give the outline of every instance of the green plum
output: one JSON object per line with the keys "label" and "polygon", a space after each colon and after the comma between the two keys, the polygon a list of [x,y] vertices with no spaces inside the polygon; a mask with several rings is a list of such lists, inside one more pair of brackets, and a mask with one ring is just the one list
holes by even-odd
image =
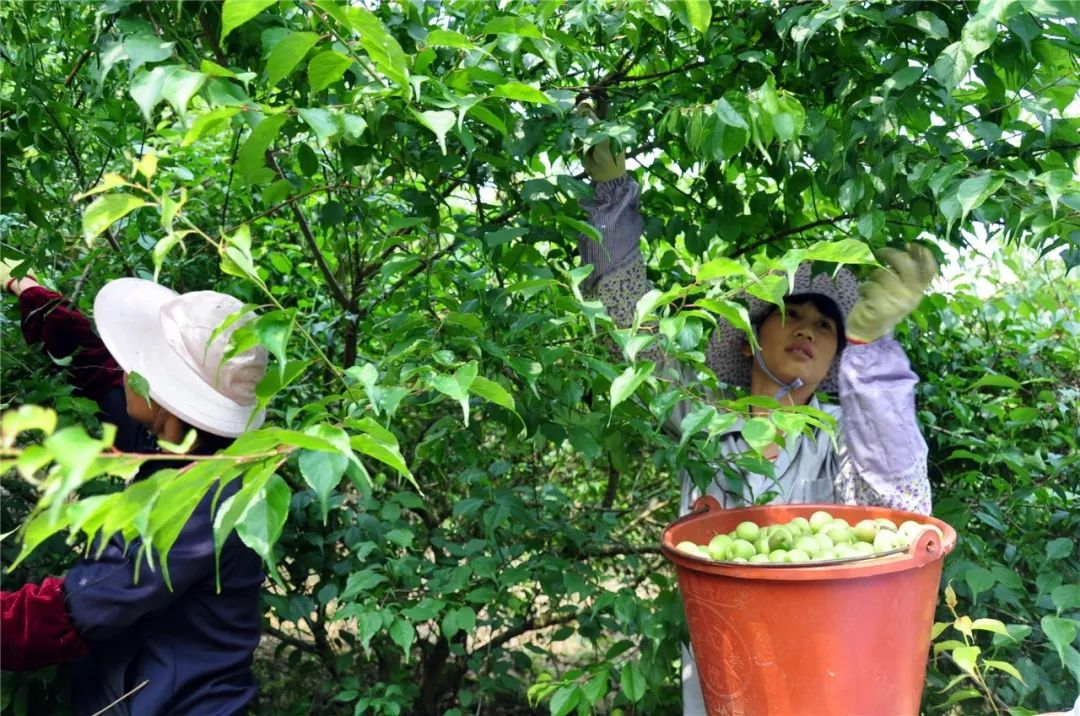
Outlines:
{"label": "green plum", "polygon": [[737,526],[735,531],[737,538],[743,540],[752,544],[759,537],[760,528],[757,524],[751,521],[744,521]]}
{"label": "green plum", "polygon": [[854,533],[857,540],[867,543],[873,543],[880,529],[878,523],[873,520],[867,519],[859,522],[854,528]]}
{"label": "green plum", "polygon": [[815,534],[819,533],[827,526],[833,524],[833,517],[828,511],[816,511],[810,516],[809,521],[812,530]]}
{"label": "green plum", "polygon": [[716,534],[705,549],[713,559],[719,561],[723,561],[728,557],[733,540],[729,538],[726,534]]}

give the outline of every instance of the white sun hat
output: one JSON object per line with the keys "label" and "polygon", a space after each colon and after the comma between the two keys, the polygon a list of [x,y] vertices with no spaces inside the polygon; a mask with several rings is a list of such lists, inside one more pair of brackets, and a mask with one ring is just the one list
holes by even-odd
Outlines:
{"label": "white sun hat", "polygon": [[111,354],[125,372],[137,372],[148,381],[150,398],[171,413],[193,427],[224,437],[233,437],[260,426],[265,418],[265,411],[254,414],[257,403],[255,388],[266,372],[267,351],[261,346],[250,348],[223,362],[231,335],[239,326],[253,318],[251,314],[235,321],[210,340],[215,331],[232,315],[243,307],[242,302],[229,295],[212,291],[203,291],[180,294],[153,282],[134,278],[123,278],[109,282],[97,294],[94,304],[94,319],[100,337]]}

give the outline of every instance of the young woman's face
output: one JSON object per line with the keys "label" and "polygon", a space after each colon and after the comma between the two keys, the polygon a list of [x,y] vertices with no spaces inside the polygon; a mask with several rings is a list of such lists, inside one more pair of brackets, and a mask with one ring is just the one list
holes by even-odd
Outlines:
{"label": "young woman's face", "polygon": [[[824,380],[838,351],[839,334],[838,327],[833,320],[822,313],[811,303],[786,305],[786,316],[782,316],[779,310],[774,311],[760,326],[758,338],[766,365],[780,379],[789,382],[797,378],[801,379],[804,385],[816,387]],[[754,370],[761,370],[755,361]]]}

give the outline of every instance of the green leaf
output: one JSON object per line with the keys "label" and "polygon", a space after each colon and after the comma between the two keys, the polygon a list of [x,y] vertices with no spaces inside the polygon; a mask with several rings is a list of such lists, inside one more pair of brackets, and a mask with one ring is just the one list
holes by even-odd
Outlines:
{"label": "green leaf", "polygon": [[556,223],[569,227],[572,231],[583,235],[589,239],[598,242],[602,242],[602,237],[598,229],[590,223],[573,218],[560,213],[555,216]]}
{"label": "green leaf", "polygon": [[40,512],[25,522],[21,528],[20,537],[22,545],[19,553],[6,569],[10,570],[15,568],[43,542],[52,536],[68,527],[69,519],[66,510],[56,518],[45,512]]}
{"label": "green leaf", "polygon": [[989,173],[983,173],[960,182],[956,192],[956,197],[962,210],[962,217],[966,217],[968,213],[979,206],[990,196],[1001,187],[1004,181],[1004,177]]}
{"label": "green leaf", "polygon": [[843,264],[851,264],[872,265],[877,263],[869,246],[864,242],[854,239],[843,239],[838,241],[826,242],[818,242],[806,249],[803,259],[807,260]]}
{"label": "green leaf", "polygon": [[174,67],[157,67],[152,70],[140,72],[131,82],[129,88],[129,94],[141,109],[144,119],[149,125],[152,121],[153,110],[162,98],[162,93],[166,77],[170,74]]}
{"label": "green leaf", "polygon": [[1058,560],[1067,558],[1072,554],[1075,546],[1074,539],[1062,537],[1050,541],[1046,546],[1045,551],[1048,560]]}
{"label": "green leaf", "polygon": [[475,628],[476,622],[476,615],[473,609],[464,606],[448,611],[445,615],[441,623],[442,631],[444,638],[451,639],[456,634],[463,631],[467,634],[471,634]]}
{"label": "green leaf", "polygon": [[281,477],[274,473],[248,506],[239,520],[236,527],[237,533],[241,540],[264,560],[271,572],[276,573],[273,547],[280,536],[286,519],[291,498],[291,491],[288,485]]}
{"label": "green leaf", "polygon": [[973,59],[991,47],[997,35],[997,29],[998,19],[979,13],[969,19],[962,30],[961,43],[965,52]]}
{"label": "green leaf", "polygon": [[352,63],[352,59],[334,50],[326,50],[314,56],[308,63],[308,76],[311,92],[319,92],[340,79]]}
{"label": "green leaf", "polygon": [[320,141],[326,141],[340,134],[343,129],[340,116],[331,110],[320,108],[299,108],[297,111],[299,116],[311,127]]}
{"label": "green leaf", "polygon": [[581,688],[582,694],[590,705],[596,704],[601,699],[608,693],[610,674],[606,668],[604,670],[590,678]]}
{"label": "green leaf", "polygon": [[518,101],[541,104],[550,104],[551,100],[544,92],[530,85],[516,81],[513,81],[497,86],[491,96],[502,97]]}
{"label": "green leaf", "polygon": [[4,412],[0,424],[0,443],[6,450],[14,446],[15,438],[21,433],[32,430],[40,430],[47,436],[53,433],[57,424],[57,415],[54,410],[35,405],[23,405],[18,408]]}
{"label": "green leaf", "polygon": [[696,281],[703,282],[734,276],[749,277],[751,273],[748,268],[739,261],[725,257],[716,257],[701,266],[695,275]]}
{"label": "green leaf", "polygon": [[[949,697],[941,706],[946,707],[962,701],[969,700],[975,698],[982,698],[982,693],[976,689],[972,688],[959,689],[951,690]],[[962,679],[967,677],[958,677]]]}
{"label": "green leaf", "polygon": [[396,644],[402,648],[405,662],[408,663],[410,657],[411,647],[415,638],[415,630],[412,624],[403,618],[397,617],[394,621],[389,631],[391,638]]}
{"label": "green leaf", "polygon": [[[319,35],[311,32],[291,32],[277,43],[270,52],[266,65],[267,85],[272,87],[289,75],[319,39]],[[319,91],[313,87],[312,91]]]}
{"label": "green leaf", "polygon": [[893,91],[901,91],[917,81],[922,77],[924,70],[922,67],[905,67],[894,73],[891,77],[887,79],[883,85],[887,93]]}
{"label": "green leaf", "polygon": [[264,117],[254,128],[241,146],[238,155],[238,167],[246,185],[252,186],[267,182],[275,176],[273,172],[266,168],[264,152],[275,139],[288,118],[287,114],[277,114]]}
{"label": "green leaf", "polygon": [[130,194],[122,193],[116,193],[100,197],[90,204],[83,212],[82,223],[84,239],[89,243],[108,229],[111,225],[137,208],[150,205],[150,203]]}
{"label": "green leaf", "polygon": [[501,16],[487,22],[480,31],[480,34],[507,34],[533,38],[542,39],[543,35],[535,25],[527,20],[514,16]]}
{"label": "green leaf", "polygon": [[640,669],[638,662],[630,662],[625,664],[621,672],[620,679],[620,683],[623,694],[633,703],[635,703],[644,697],[646,686],[645,681]]}
{"label": "green leaf", "polygon": [[123,41],[123,50],[129,61],[129,73],[133,74],[143,65],[152,62],[159,62],[170,58],[173,53],[174,42],[167,42],[152,34],[138,33],[126,37]]}
{"label": "green leaf", "polygon": [[377,572],[373,566],[353,573],[347,579],[345,588],[339,598],[343,602],[352,599],[358,595],[368,593],[377,586],[382,583],[388,581],[385,576]]}
{"label": "green leaf", "polygon": [[1018,390],[1022,388],[1022,384],[1009,376],[988,373],[980,378],[971,385],[969,389],[974,390],[984,386],[1008,388],[1009,389]]}
{"label": "green leaf", "polygon": [[495,113],[480,105],[475,105],[469,109],[467,113],[472,115],[485,124],[493,128],[505,137],[508,133],[506,125]]}
{"label": "green leaf", "polygon": [[1066,584],[1054,588],[1051,593],[1051,600],[1059,614],[1064,611],[1080,609],[1080,584]]}
{"label": "green leaf", "polygon": [[1056,650],[1063,666],[1066,664],[1066,647],[1070,647],[1077,636],[1077,626],[1080,622],[1055,616],[1045,616],[1040,620],[1040,625],[1047,638]]}
{"label": "green leaf", "polygon": [[422,112],[417,112],[413,109],[413,113],[423,126],[427,128],[435,134],[442,153],[446,155],[447,151],[445,137],[448,131],[453,128],[457,120],[457,115],[453,112],[445,110],[430,110]]}
{"label": "green leaf", "polygon": [[478,372],[478,364],[474,361],[460,367],[453,376],[443,375],[437,375],[431,379],[430,384],[433,388],[459,402],[463,410],[465,425],[469,424],[469,401],[468,392]]}
{"label": "green leaf", "polygon": [[213,134],[229,126],[231,118],[241,111],[241,107],[219,107],[196,118],[185,136],[181,146],[189,146],[204,136]]}
{"label": "green leaf", "polygon": [[744,423],[741,429],[741,435],[750,447],[760,454],[768,446],[776,442],[777,432],[776,426],[769,420],[762,418],[752,418]]}
{"label": "green leaf", "polygon": [[125,378],[128,389],[137,396],[143,399],[149,408],[151,401],[148,382],[145,377],[135,371],[131,371],[127,373]]}
{"label": "green leaf", "polygon": [[220,37],[220,42],[224,42],[225,38],[236,28],[252,19],[264,10],[274,4],[277,0],[224,0],[221,9],[221,21],[222,25]]}
{"label": "green leaf", "polygon": [[951,654],[958,667],[963,671],[971,675],[976,673],[976,666],[977,658],[981,652],[980,646],[964,646],[952,650]]}
{"label": "green leaf", "polygon": [[1027,685],[1017,668],[1007,662],[996,660],[984,660],[982,664],[986,667],[993,668],[1007,673],[1022,683]]}
{"label": "green leaf", "polygon": [[296,314],[295,309],[272,311],[258,318],[255,324],[255,329],[260,341],[277,360],[279,376],[283,377],[284,368],[287,362],[287,345],[295,324]]}
{"label": "green leaf", "polygon": [[940,53],[933,66],[930,73],[940,84],[950,91],[956,88],[959,84],[968,75],[974,60],[970,53],[965,49],[960,42],[954,42],[948,46]]}
{"label": "green leaf", "polygon": [[580,688],[570,685],[558,689],[551,697],[550,706],[550,712],[551,716],[565,716],[571,712],[578,704],[581,697]]}
{"label": "green leaf", "polygon": [[254,499],[262,494],[267,482],[274,474],[277,467],[273,462],[265,465],[256,465],[244,475],[242,487],[224,502],[215,513],[214,520],[215,557],[219,560],[225,541]]}
{"label": "green leaf", "polygon": [[978,566],[973,566],[968,568],[964,574],[965,581],[971,590],[973,599],[977,598],[979,593],[989,590],[996,583],[996,579],[992,573],[984,567]]}
{"label": "green leaf", "polygon": [[929,36],[936,39],[945,39],[949,37],[949,31],[948,27],[938,16],[931,12],[927,11],[917,11],[910,19],[906,20],[907,23],[921,30]]}
{"label": "green leaf", "polygon": [[403,476],[412,480],[412,475],[396,443],[392,443],[381,439],[373,435],[353,435],[350,439],[350,446],[356,451],[374,458],[394,469]]}
{"label": "green leaf", "polygon": [[456,31],[440,29],[433,29],[427,36],[424,41],[428,46],[439,47],[451,47],[459,49],[472,49],[477,46],[466,36]]}
{"label": "green leaf", "polygon": [[187,107],[195,93],[201,88],[207,77],[200,72],[193,72],[181,67],[172,68],[165,68],[167,72],[162,83],[161,95],[173,108],[177,115],[184,119],[186,115]]}
{"label": "green leaf", "polygon": [[328,499],[331,492],[337,487],[348,465],[349,461],[347,457],[338,453],[305,450],[300,453],[298,462],[301,474],[307,483],[317,495],[319,499],[323,523],[325,526],[328,516]]}
{"label": "green leaf", "polygon": [[980,630],[994,632],[1006,636],[1010,636],[1004,624],[1000,620],[985,618],[979,618],[972,621],[971,625],[971,629],[976,630]]}
{"label": "green leaf", "polygon": [[616,407],[630,397],[641,384],[652,375],[655,365],[651,362],[643,362],[628,368],[612,382],[609,392],[610,402],[610,410],[612,414]]}
{"label": "green leaf", "polygon": [[711,22],[712,14],[712,8],[709,0],[685,0],[684,4],[687,12],[687,15],[692,26],[702,34],[706,33]]}
{"label": "green leaf", "polygon": [[398,43],[388,31],[379,18],[368,10],[356,6],[345,9],[345,16],[350,27],[360,34],[361,45],[378,67],[387,77],[401,88],[406,99],[411,99],[411,86],[409,82],[408,58]]}
{"label": "green leaf", "polygon": [[516,413],[516,407],[514,399],[506,389],[496,382],[488,379],[483,376],[477,375],[469,386],[469,390],[476,395],[487,400]]}
{"label": "green leaf", "polygon": [[712,299],[704,298],[695,301],[695,305],[711,313],[718,315],[734,327],[740,330],[747,336],[747,340],[753,348],[757,347],[756,335],[752,327],[747,309],[743,304],[725,299]]}

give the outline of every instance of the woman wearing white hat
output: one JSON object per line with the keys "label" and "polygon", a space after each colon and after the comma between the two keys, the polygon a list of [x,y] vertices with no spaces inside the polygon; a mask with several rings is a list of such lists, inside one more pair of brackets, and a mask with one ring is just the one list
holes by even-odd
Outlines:
{"label": "woman wearing white hat", "polygon": [[[760,349],[753,352],[743,333],[722,319],[709,342],[705,360],[721,382],[792,405],[809,405],[837,417],[840,429],[835,443],[823,432],[787,436],[783,445],[770,445],[763,454],[773,463],[774,475],[766,476],[731,465],[714,476],[705,491],[729,507],[753,504],[772,492],[771,503],[841,503],[877,505],[927,514],[931,511],[926,445],[916,420],[914,389],[917,380],[900,345],[891,337],[890,330],[916,307],[938,268],[929,250],[915,246],[906,251],[882,251],[890,270],[880,269],[861,287],[849,271],[840,269],[834,279],[824,274],[813,275],[810,264],[800,265],[785,301],[786,318],[775,306],[753,297],[745,297]],[[616,323],[630,324],[638,299],[650,289],[639,244],[643,223],[638,206],[640,187],[626,173],[623,155],[613,156],[606,140],[585,155],[586,169],[595,184],[596,201],[588,206],[592,223],[602,234],[602,243],[582,237],[578,244],[583,263],[595,267],[584,288],[598,295]],[[693,656],[684,649],[683,682],[684,715],[706,713]],[[716,438],[724,455],[735,456],[751,451],[740,434],[741,422]],[[702,493],[689,474],[682,474],[680,515],[687,513]],[[677,432],[692,406],[683,401],[670,414],[667,426]],[[839,394],[839,404],[818,401],[817,392]],[[690,371],[677,368],[683,380],[694,380]]]}
{"label": "woman wearing white hat", "polygon": [[[80,561],[63,579],[51,578],[2,595],[3,636],[0,668],[23,671],[73,660],[72,714],[93,714],[110,706],[108,714],[239,714],[248,710],[257,692],[250,664],[260,633],[259,597],[264,576],[258,556],[230,534],[220,555],[220,590],[216,582],[211,489],[187,521],[168,556],[172,588],[144,561],[135,580],[137,542],[127,546],[117,534],[94,559]],[[180,295],[153,282],[123,278],[107,284],[95,298],[94,315],[100,339],[91,331],[89,323],[65,298],[38,285],[34,277],[10,278],[11,262],[0,268],[0,284],[19,297],[24,335],[30,343],[42,342],[53,359],[63,359],[76,392],[98,401],[104,420],[118,425],[116,448],[140,453],[157,449],[146,431],[175,443],[181,441],[190,427],[198,430],[192,453],[209,455],[263,422],[264,414],[256,411],[255,386],[266,371],[266,350],[258,346],[223,361],[230,336],[245,319],[214,335],[224,321],[243,308],[241,301],[210,290]],[[149,386],[150,403],[128,388],[125,373],[143,375]],[[140,471],[138,480],[161,468],[183,466],[183,462],[150,461]],[[236,480],[226,487],[223,499],[240,487]]]}

